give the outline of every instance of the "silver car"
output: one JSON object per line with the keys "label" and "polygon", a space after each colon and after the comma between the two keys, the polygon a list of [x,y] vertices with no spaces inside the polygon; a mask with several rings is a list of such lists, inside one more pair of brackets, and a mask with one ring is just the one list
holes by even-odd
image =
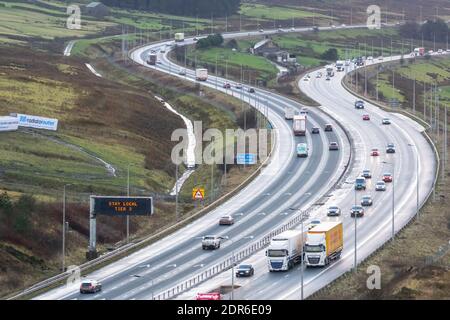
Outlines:
{"label": "silver car", "polygon": [[375,186],[375,190],[378,191],[386,191],[386,185],[384,181],[378,181]]}

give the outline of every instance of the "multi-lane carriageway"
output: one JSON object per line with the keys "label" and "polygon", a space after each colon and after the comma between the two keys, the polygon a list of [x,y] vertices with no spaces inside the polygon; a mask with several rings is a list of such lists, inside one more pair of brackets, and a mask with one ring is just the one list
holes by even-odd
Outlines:
{"label": "multi-lane carriageway", "polygon": [[[308,82],[300,83],[301,89],[321,104],[320,108],[309,108],[308,131],[314,126],[323,127],[325,123],[333,123],[334,132],[299,137],[293,136],[290,122],[284,120],[284,107],[290,106],[298,110],[303,106],[287,98],[259,89],[253,94],[233,88],[226,90],[221,87],[226,80],[210,76],[207,82],[202,84],[235,96],[258,108],[267,107],[267,115],[276,133],[272,160],[252,182],[235,196],[208,214],[169,236],[143,249],[92,273],[86,277],[101,280],[104,290],[94,295],[79,295],[77,285],[60,287],[41,295],[37,299],[150,299],[158,293],[201,271],[262,236],[303,209],[311,207],[326,194],[328,201],[313,212],[309,220],[319,218],[326,220],[324,208],[331,204],[336,204],[342,207],[344,227],[344,252],[341,260],[324,269],[306,270],[305,275],[305,297],[319,289],[352,267],[354,243],[353,222],[348,213],[355,197],[351,182],[365,168],[372,170],[373,178],[367,191],[374,195],[374,206],[366,211],[366,215],[358,220],[358,262],[390,238],[392,190],[375,194],[372,185],[384,171],[392,171],[389,166],[395,165],[395,221],[397,230],[413,216],[416,210],[416,163],[415,158],[419,149],[420,204],[424,201],[432,187],[436,168],[433,150],[421,134],[422,128],[411,120],[401,116],[390,114],[393,124],[388,127],[381,126],[381,118],[387,114],[375,106],[367,105],[365,111],[372,115],[371,122],[361,121],[361,112],[355,111],[353,105],[355,98],[341,86],[342,73],[338,74],[329,81],[313,78]],[[297,299],[299,295],[298,269],[285,274],[269,273],[265,264],[265,252],[261,251],[250,258],[257,268],[254,278],[242,281],[243,286],[235,294],[235,298],[258,299]],[[158,53],[162,63],[152,67],[190,81],[195,81],[193,71],[189,70],[182,77],[178,74],[181,67],[174,64],[167,59],[167,54]],[[224,242],[218,251],[202,251],[199,237],[207,234],[227,236],[231,239]],[[140,47],[131,53],[131,58],[136,62],[146,66],[145,60],[151,50],[158,51],[172,41]],[[230,285],[230,272],[225,272],[180,297],[192,298],[195,292],[224,283]],[[395,142],[398,152],[393,155],[384,155],[376,159],[369,156],[369,151],[373,146],[382,150],[387,142]],[[295,147],[298,142],[307,142],[310,147],[310,157],[303,159],[296,159]],[[330,115],[346,128],[353,141],[353,159],[351,167],[342,180],[342,175],[350,157],[350,143],[340,126]],[[237,222],[231,227],[218,227],[218,218],[225,214],[232,214]],[[329,141],[337,141],[341,147],[338,152],[328,151]],[[250,34],[246,32],[225,35],[225,37],[244,37]],[[193,44],[193,39],[186,39],[184,45]],[[309,28],[295,30],[301,33]]]}

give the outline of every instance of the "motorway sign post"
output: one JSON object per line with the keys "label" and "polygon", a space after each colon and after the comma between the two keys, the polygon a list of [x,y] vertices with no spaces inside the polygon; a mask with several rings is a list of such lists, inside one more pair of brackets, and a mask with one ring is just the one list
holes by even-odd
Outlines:
{"label": "motorway sign post", "polygon": [[87,259],[90,260],[97,258],[96,245],[96,218],[97,214],[112,216],[150,216],[154,214],[153,201],[153,197],[128,197],[106,196],[90,196],[90,226],[89,249],[86,255]]}
{"label": "motorway sign post", "polygon": [[204,200],[205,194],[205,192],[204,188],[193,188],[192,193],[192,199],[195,200]]}
{"label": "motorway sign post", "polygon": [[247,153],[249,154],[247,154],[243,153],[241,154],[237,154],[237,164],[249,165],[256,164],[256,154]]}

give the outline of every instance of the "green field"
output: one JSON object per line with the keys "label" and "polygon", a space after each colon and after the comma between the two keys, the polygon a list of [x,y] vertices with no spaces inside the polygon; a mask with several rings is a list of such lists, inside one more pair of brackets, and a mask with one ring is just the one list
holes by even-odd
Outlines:
{"label": "green field", "polygon": [[328,16],[303,10],[299,8],[295,7],[269,6],[258,4],[243,3],[239,12],[241,14],[248,17],[257,18],[264,20],[271,20],[275,19],[282,20],[286,20],[300,18],[311,18],[314,16],[317,18],[330,19],[330,17]]}
{"label": "green field", "polygon": [[267,59],[244,52],[236,51],[235,52],[231,49],[220,47],[216,47],[203,50],[194,50],[191,48],[188,53],[188,58],[195,60],[195,54],[197,57],[198,64],[204,63],[215,64],[217,59],[219,65],[225,68],[225,60],[229,66],[227,67],[241,68],[241,66],[259,71],[261,78],[269,79],[275,77],[277,73],[276,67],[270,63]]}
{"label": "green field", "polygon": [[106,27],[114,25],[113,23],[104,21],[86,20],[82,20],[82,30],[75,30],[67,29],[66,26],[67,15],[63,12],[53,10],[45,9],[36,5],[20,3],[13,4],[9,2],[4,2],[0,1],[0,37],[10,36],[31,37],[39,37],[50,40],[59,37],[79,37],[102,32]]}

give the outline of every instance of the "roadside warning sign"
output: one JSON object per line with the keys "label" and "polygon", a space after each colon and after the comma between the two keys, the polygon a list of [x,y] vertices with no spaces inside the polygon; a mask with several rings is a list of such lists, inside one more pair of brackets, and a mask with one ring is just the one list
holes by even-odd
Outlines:
{"label": "roadside warning sign", "polygon": [[193,188],[192,195],[193,200],[202,200],[204,199],[204,195],[205,193],[204,188]]}

